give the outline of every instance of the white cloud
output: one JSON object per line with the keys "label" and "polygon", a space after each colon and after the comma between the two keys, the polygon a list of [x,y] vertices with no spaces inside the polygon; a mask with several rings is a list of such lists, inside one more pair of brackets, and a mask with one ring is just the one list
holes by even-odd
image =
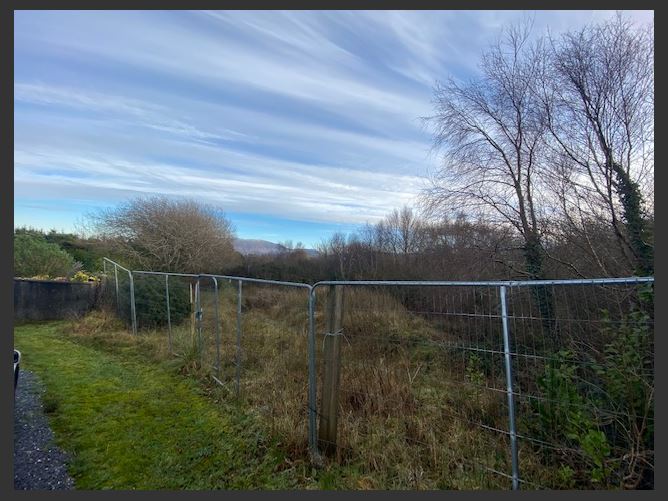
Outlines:
{"label": "white cloud", "polygon": [[[389,196],[397,203],[410,203],[421,179],[413,176],[398,176],[360,171],[328,166],[315,166],[297,163],[274,161],[264,163],[262,168],[252,168],[258,157],[251,155],[239,155],[237,165],[248,165],[249,169],[240,173],[223,170],[219,172],[161,163],[133,162],[117,158],[91,155],[79,156],[53,151],[28,152],[19,150],[15,152],[15,190],[22,195],[28,193],[32,187],[49,183],[63,196],[96,193],[102,198],[117,192],[141,194],[164,194],[198,198],[216,204],[229,211],[257,213],[265,213],[269,209],[274,214],[310,221],[349,222],[362,222],[380,219],[387,211],[387,201]],[[366,210],[360,212],[360,205]]]}
{"label": "white cloud", "polygon": [[[436,160],[429,156],[430,140],[418,117],[431,114],[432,83],[453,73],[463,77],[475,72],[479,53],[498,33],[502,25],[525,15],[516,11],[326,11],[244,12],[65,11],[21,12],[15,13],[15,188],[17,197],[96,199],[103,203],[147,192],[200,197],[230,210],[316,221],[359,222],[378,219],[393,208],[413,201],[425,182],[419,177],[434,167]],[[611,13],[538,11],[535,30],[570,28]],[[632,13],[633,18],[647,20],[651,12]]]}

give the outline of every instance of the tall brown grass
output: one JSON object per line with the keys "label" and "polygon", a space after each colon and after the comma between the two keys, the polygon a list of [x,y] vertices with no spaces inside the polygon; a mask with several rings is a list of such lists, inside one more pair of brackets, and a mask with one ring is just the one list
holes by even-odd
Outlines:
{"label": "tall brown grass", "polygon": [[[480,365],[457,350],[448,349],[449,334],[428,320],[407,311],[395,297],[375,290],[355,289],[347,292],[342,343],[337,456],[327,459],[322,470],[335,476],[332,486],[356,489],[453,489],[508,488],[509,479],[492,471],[510,474],[508,436],[493,429],[507,430],[506,398]],[[237,352],[237,283],[220,283],[218,310],[220,325],[214,323],[215,300],[212,289],[202,288],[202,303],[205,314],[201,335],[202,360],[196,334],[189,321],[172,327],[172,345],[179,358],[181,371],[202,378],[213,372],[224,385],[216,395],[240,406],[260,420],[282,448],[290,464],[310,468],[308,445],[307,291],[263,286],[244,285],[243,291],[240,358]],[[142,332],[136,338],[110,313],[96,312],[72,325],[70,335],[110,348],[135,350],[160,361],[172,359],[165,330]],[[318,399],[320,395],[323,368],[324,296],[319,292],[316,316]],[[523,450],[523,465],[547,476],[531,449]],[[237,400],[235,383],[238,362],[240,366],[240,392]]]}

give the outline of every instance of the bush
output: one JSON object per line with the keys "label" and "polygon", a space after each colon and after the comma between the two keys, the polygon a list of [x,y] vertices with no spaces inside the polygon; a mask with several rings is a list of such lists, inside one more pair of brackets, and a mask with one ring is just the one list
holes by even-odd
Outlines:
{"label": "bush", "polygon": [[233,247],[233,225],[219,209],[194,200],[172,199],[160,196],[130,200],[112,209],[106,209],[87,217],[94,233],[109,244],[110,255],[119,257],[130,268],[160,271],[195,273],[207,272],[212,273],[222,272],[233,267],[240,257]]}
{"label": "bush", "polygon": [[[137,323],[138,328],[153,328],[165,326],[168,324],[164,276],[143,276],[135,278],[135,299]],[[172,325],[177,325],[187,318],[190,312],[190,300],[188,287],[182,282],[178,280],[172,280],[169,285],[170,307],[170,317]],[[123,310],[125,314],[129,316],[129,308]],[[130,321],[129,317],[125,320]]]}
{"label": "bush", "polygon": [[618,451],[617,459],[623,472],[623,486],[627,488],[646,488],[653,485],[654,455],[654,374],[653,285],[640,288],[637,307],[618,322],[613,322],[606,316],[603,329],[610,339],[603,351],[603,360],[594,365],[604,390],[599,398],[601,407],[612,409],[616,414],[616,427],[619,431],[611,437],[611,442]]}
{"label": "bush", "polygon": [[61,233],[53,229],[46,233],[42,230],[26,227],[19,227],[14,230],[15,236],[22,235],[26,235],[40,238],[48,243],[57,245],[61,249],[66,252],[76,261],[81,263],[81,269],[91,272],[101,270],[103,266],[102,261],[103,256],[109,254],[109,250],[105,243],[95,238],[84,238],[71,233]]}
{"label": "bush", "polygon": [[[529,432],[539,439],[556,445],[563,450],[562,466],[580,476],[580,482],[596,487],[652,488],[653,484],[654,456],[654,388],[653,343],[653,287],[639,289],[637,303],[632,310],[617,320],[611,319],[608,311],[603,311],[604,319],[601,330],[606,341],[602,347],[596,350],[597,356],[577,362],[573,352],[563,350],[550,359],[537,383],[543,398],[532,403],[534,413]],[[562,486],[569,487],[574,478],[567,478]],[[574,456],[566,451],[578,452]]]}
{"label": "bush", "polygon": [[21,234],[14,237],[14,276],[23,277],[43,276],[48,277],[65,276],[69,276],[75,271],[76,263],[72,257],[55,244],[49,243],[41,236],[25,234]]}
{"label": "bush", "polygon": [[101,270],[103,266],[102,261],[105,251],[103,244],[99,241],[95,239],[85,239],[73,234],[63,233],[59,233],[52,229],[49,233],[45,234],[45,241],[56,244],[63,250],[69,254],[77,261],[82,262],[82,268],[90,272]]}

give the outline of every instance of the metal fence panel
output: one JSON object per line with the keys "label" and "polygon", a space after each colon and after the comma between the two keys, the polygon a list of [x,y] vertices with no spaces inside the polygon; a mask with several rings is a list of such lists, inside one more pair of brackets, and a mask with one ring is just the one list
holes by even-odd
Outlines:
{"label": "metal fence panel", "polygon": [[[481,488],[509,488],[511,476],[507,402],[505,397],[504,352],[498,288],[486,286],[476,287],[388,286],[382,285],[345,286],[342,339],[340,353],[339,425],[336,460],[365,470],[384,480],[377,487],[442,489]],[[319,388],[323,383],[324,351],[324,324],[321,320],[318,325],[317,357]],[[325,317],[326,289],[317,287],[321,319]]]}
{"label": "metal fence panel", "polygon": [[131,271],[112,261],[105,257],[103,261],[105,268],[109,265],[110,271],[113,269],[113,286],[115,290],[115,300],[116,310],[120,318],[125,321],[128,326],[130,326],[135,335],[137,332],[134,286],[134,278]]}
{"label": "metal fence panel", "polygon": [[[530,287],[509,289],[508,306],[513,343],[512,359],[515,375],[515,397],[517,404],[521,478],[549,488],[638,488],[653,485],[654,361],[653,303],[644,298],[649,290],[646,284],[629,282],[625,283],[575,284],[556,284],[542,290]],[[551,301],[551,307],[540,309],[542,301]],[[546,318],[545,310],[552,314]]]}
{"label": "metal fence panel", "polygon": [[[327,281],[312,285],[241,277],[131,271],[105,258],[105,268],[116,292],[117,311],[135,331],[158,333],[171,353],[194,360],[262,421],[292,457],[310,456],[317,464],[334,461],[361,474],[366,487],[435,489],[562,488],[640,488],[653,486],[654,368],[652,277],[619,279],[469,282],[435,281]],[[329,296],[336,287],[344,291],[340,305]],[[321,432],[334,420],[337,424],[334,435]]]}
{"label": "metal fence panel", "polygon": [[[654,279],[614,279],[583,281],[433,283],[423,282],[329,282],[315,285],[319,305],[325,304],[326,286],[346,285],[344,315],[340,352],[339,425],[335,459],[385,477],[384,486],[423,488],[615,488],[653,485],[653,303],[642,299]],[[326,335],[322,305],[317,324],[318,387],[326,391],[322,375],[328,362],[322,349]]]}
{"label": "metal fence panel", "polygon": [[308,370],[309,296],[310,286],[285,282],[256,280],[233,277],[217,276],[220,293],[221,359],[221,382],[244,405],[254,409],[271,430],[279,436],[285,447],[296,453],[307,454],[309,443],[309,399]]}

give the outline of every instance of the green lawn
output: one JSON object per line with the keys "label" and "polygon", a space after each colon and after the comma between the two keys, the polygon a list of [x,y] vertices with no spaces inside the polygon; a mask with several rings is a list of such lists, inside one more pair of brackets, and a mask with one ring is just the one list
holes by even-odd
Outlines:
{"label": "green lawn", "polygon": [[58,445],[69,453],[73,459],[69,469],[78,489],[281,489],[312,487],[307,471],[300,471],[286,462],[279,450],[256,425],[253,420],[234,407],[217,403],[205,396],[196,381],[179,375],[167,366],[147,361],[124,350],[116,353],[77,343],[63,334],[64,322],[18,325],[14,332],[14,344],[23,354],[22,367],[36,373],[47,387],[44,401]]}

